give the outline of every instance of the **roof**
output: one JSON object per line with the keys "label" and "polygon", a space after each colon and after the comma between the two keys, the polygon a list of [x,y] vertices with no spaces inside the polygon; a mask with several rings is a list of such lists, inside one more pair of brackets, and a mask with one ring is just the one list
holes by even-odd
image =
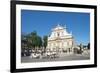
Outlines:
{"label": "roof", "polygon": [[61,30],[67,28],[65,27],[64,27],[58,24],[55,28],[51,29],[54,31],[57,30]]}

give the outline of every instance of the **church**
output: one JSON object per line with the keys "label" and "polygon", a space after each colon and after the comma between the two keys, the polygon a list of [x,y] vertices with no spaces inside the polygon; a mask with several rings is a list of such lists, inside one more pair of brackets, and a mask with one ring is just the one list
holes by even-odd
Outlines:
{"label": "church", "polygon": [[57,51],[64,52],[62,51],[72,52],[72,48],[74,45],[74,39],[72,35],[72,33],[69,33],[66,27],[67,26],[62,26],[58,24],[58,25],[51,30],[51,32],[50,36],[48,36],[47,44],[47,48],[48,48],[52,51]]}

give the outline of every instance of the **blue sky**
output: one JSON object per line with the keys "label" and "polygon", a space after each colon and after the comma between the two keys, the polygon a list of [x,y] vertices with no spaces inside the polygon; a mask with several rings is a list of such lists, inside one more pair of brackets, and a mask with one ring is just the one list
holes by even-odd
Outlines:
{"label": "blue sky", "polygon": [[76,42],[76,43],[80,44],[79,43],[87,44],[90,40],[90,14],[88,13],[70,12],[61,12],[47,11],[43,11],[27,10],[21,10],[21,24],[22,32],[27,34],[28,33],[29,33],[33,31],[37,31],[37,34],[42,37],[45,35],[49,35],[51,33],[51,29],[56,26],[58,25],[56,24],[62,24],[60,25],[65,26],[66,24],[67,30],[68,32],[72,32]]}

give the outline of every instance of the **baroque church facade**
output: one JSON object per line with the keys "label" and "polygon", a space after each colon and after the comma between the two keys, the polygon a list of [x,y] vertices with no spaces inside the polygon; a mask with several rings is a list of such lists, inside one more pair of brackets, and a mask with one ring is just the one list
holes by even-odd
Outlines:
{"label": "baroque church facade", "polygon": [[67,29],[65,28],[67,27],[64,27],[58,24],[54,29],[53,27],[51,34],[48,38],[47,47],[48,48],[52,51],[58,51],[62,52],[63,51],[72,52],[73,50],[72,49],[75,44],[74,43],[74,39],[72,35],[72,33],[68,33]]}

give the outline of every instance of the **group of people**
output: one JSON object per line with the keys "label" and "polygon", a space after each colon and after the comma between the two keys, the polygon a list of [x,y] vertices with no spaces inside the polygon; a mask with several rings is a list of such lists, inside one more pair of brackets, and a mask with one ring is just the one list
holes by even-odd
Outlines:
{"label": "group of people", "polygon": [[[32,58],[55,58],[60,57],[58,56],[62,53],[67,53],[72,52],[78,54],[81,54],[83,50],[79,48],[72,48],[74,49],[70,48],[67,48],[66,50],[62,48],[51,48],[53,49],[47,48],[33,48],[29,49],[24,49],[24,51],[22,53],[23,56],[30,56]],[[72,50],[73,50],[74,51],[72,51]]]}

